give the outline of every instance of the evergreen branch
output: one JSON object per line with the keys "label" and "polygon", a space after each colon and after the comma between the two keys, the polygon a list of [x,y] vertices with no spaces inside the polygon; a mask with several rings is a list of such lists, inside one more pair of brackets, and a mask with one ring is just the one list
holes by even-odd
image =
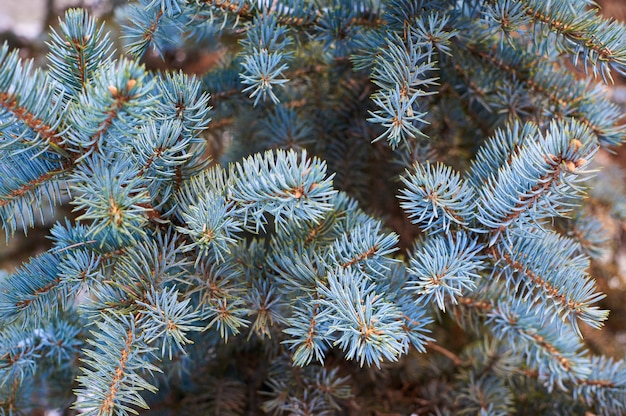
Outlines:
{"label": "evergreen branch", "polygon": [[242,317],[247,314],[247,310],[243,308],[243,302],[241,299],[222,297],[224,298],[217,298],[208,303],[202,316],[204,320],[212,319],[203,330],[207,330],[215,325],[219,331],[221,337],[227,343],[228,337],[236,335],[240,333],[240,328],[246,328],[250,322]]}
{"label": "evergreen branch", "polygon": [[[43,219],[41,205],[46,199],[50,207],[61,199],[58,184],[52,181],[69,170],[68,162],[69,154],[61,139],[61,121],[65,114],[64,101],[64,94],[54,82],[39,70],[31,71],[33,62],[21,63],[17,51],[9,52],[6,44],[0,47],[0,150],[8,153],[0,164],[0,217],[3,225],[13,233],[17,227],[19,219],[25,232],[28,226],[34,226],[34,212],[38,209]],[[11,234],[7,233],[7,240]]]}
{"label": "evergreen branch", "polygon": [[523,358],[511,351],[506,343],[499,339],[494,337],[487,337],[481,342],[475,343],[464,350],[461,356],[466,362],[466,365],[475,376],[479,378],[492,375],[501,378],[507,377],[514,373],[519,369],[523,362]]}
{"label": "evergreen branch", "polygon": [[59,148],[63,149],[58,131],[54,127],[47,124],[41,119],[36,116],[25,107],[19,105],[18,101],[14,95],[6,92],[0,92],[0,105],[13,114],[19,120],[23,122],[37,134],[41,136],[44,140],[54,146],[55,149]]}
{"label": "evergreen branch", "polygon": [[66,88],[69,96],[74,95],[85,88],[96,72],[99,65],[108,61],[113,48],[112,44],[107,33],[103,35],[104,26],[96,27],[95,19],[91,17],[83,9],[70,9],[65,13],[64,20],[59,19],[60,27],[60,34],[53,30],[51,32],[51,41],[48,45],[50,51],[48,55],[49,67],[48,72],[50,77]]}
{"label": "evergreen branch", "polygon": [[493,137],[488,139],[485,144],[479,150],[471,165],[471,169],[468,176],[470,181],[477,190],[484,185],[494,173],[499,171],[502,167],[511,163],[513,159],[518,156],[525,143],[534,139],[539,133],[537,124],[529,122],[523,124],[515,122],[506,126],[506,129],[499,129],[494,132]]}
{"label": "evergreen branch", "polygon": [[254,228],[258,230],[263,227],[263,216],[266,212],[274,216],[276,228],[284,227],[288,219],[297,222],[309,220],[319,221],[325,212],[331,209],[330,199],[336,192],[331,187],[333,175],[325,177],[326,165],[317,158],[309,160],[305,151],[300,155],[293,151],[286,152],[279,150],[275,152],[266,152],[263,156],[259,155],[244,160],[242,164],[235,165],[236,177],[230,197],[238,206],[238,211],[244,216],[244,223],[248,223],[250,216],[254,224]]}
{"label": "evergreen branch", "polygon": [[183,9],[181,7],[179,0],[151,0],[147,7],[151,8],[155,8],[158,3],[158,8],[165,14],[169,16],[174,16],[182,13]]}
{"label": "evergreen branch", "polygon": [[179,251],[175,236],[168,234],[135,245],[133,251],[126,254],[118,261],[115,273],[116,281],[111,283],[109,294],[102,286],[97,294],[114,311],[98,315],[105,320],[97,322],[98,329],[104,333],[89,342],[98,348],[85,351],[90,369],[83,369],[83,375],[78,378],[83,387],[76,394],[85,398],[76,403],[89,414],[120,414],[135,413],[132,406],[146,408],[147,404],[140,394],[142,390],[157,391],[155,387],[146,382],[140,373],[161,371],[151,363],[155,347],[148,345],[152,343],[161,344],[162,355],[167,348],[171,357],[172,345],[180,349],[182,345],[192,342],[185,336],[186,332],[200,330],[192,324],[198,317],[198,313],[190,310],[188,301],[178,302],[176,289],[155,290],[153,286],[159,286],[179,276],[187,263],[177,258]]}
{"label": "evergreen branch", "polygon": [[50,251],[31,259],[29,263],[25,264],[15,272],[0,281],[0,314],[7,323],[18,319],[25,325],[38,326],[40,322],[45,321],[51,316],[55,316],[59,308],[60,298],[64,296],[61,290],[61,281],[58,268],[60,257],[54,253]]}
{"label": "evergreen branch", "polygon": [[15,404],[20,388],[33,382],[32,378],[35,373],[36,368],[53,362],[62,369],[66,369],[73,365],[73,361],[83,343],[81,339],[83,335],[81,329],[76,322],[66,320],[66,316],[59,316],[55,321],[29,328],[22,325],[13,324],[5,325],[0,332],[0,408],[7,402],[3,403],[7,390],[12,392],[7,404]]}
{"label": "evergreen branch", "polygon": [[0,404],[0,409],[3,413],[7,411],[11,414],[18,411],[19,408],[18,397],[20,386],[19,379],[15,378],[13,382],[9,388],[10,389],[8,397],[1,399]]}
{"label": "evergreen branch", "polygon": [[133,139],[128,144],[133,148],[136,165],[140,167],[138,175],[147,182],[147,188],[154,208],[159,209],[171,206],[170,200],[174,195],[175,189],[180,187],[184,179],[205,168],[211,160],[204,156],[205,141],[195,135],[200,132],[185,130],[185,122],[178,119],[169,119],[162,121],[149,121]]}
{"label": "evergreen branch", "polygon": [[226,118],[218,119],[212,124],[211,129],[212,131],[216,131],[220,129],[232,126],[234,122],[235,121],[233,117],[228,117]]}
{"label": "evergreen branch", "polygon": [[568,235],[571,235],[580,245],[580,252],[584,253],[594,260],[602,258],[607,252],[607,250],[611,243],[608,231],[603,223],[589,211],[581,210],[576,215],[568,228]]}
{"label": "evergreen branch", "polygon": [[[97,143],[107,132],[113,121],[118,115],[118,113],[130,99],[129,93],[121,93],[117,87],[110,85],[107,90],[112,94],[113,102],[111,106],[106,110],[105,115],[106,118],[100,122],[96,131],[90,138],[91,143]],[[132,78],[127,84],[127,89],[132,88]]]}
{"label": "evergreen branch", "polygon": [[590,372],[589,359],[585,357],[586,352],[581,350],[581,345],[575,334],[558,325],[558,321],[543,322],[543,317],[536,315],[532,310],[533,304],[523,304],[519,301],[512,304],[506,304],[501,302],[494,304],[493,309],[489,312],[487,323],[493,325],[494,335],[506,338],[509,345],[517,352],[523,353],[529,366],[537,369],[539,379],[543,381],[549,390],[556,386],[565,391],[567,382],[575,383],[579,380],[587,378]]}
{"label": "evergreen branch", "polygon": [[231,97],[239,95],[240,91],[239,87],[236,89],[232,89],[224,91],[213,92],[210,97],[210,102],[214,104],[218,104],[220,100],[225,100]]}
{"label": "evergreen branch", "polygon": [[[472,309],[482,317],[487,317],[486,324],[494,324],[491,330],[495,336],[506,341],[507,348],[512,349],[512,354],[524,356],[527,364],[532,369],[526,376],[538,378],[551,391],[556,386],[565,391],[568,386],[575,386],[590,378],[589,360],[586,356],[586,351],[582,350],[579,338],[567,327],[563,327],[559,321],[546,319],[544,315],[538,315],[533,310],[536,305],[519,300],[515,300],[512,304],[482,298],[482,296],[472,296],[459,298],[459,304]],[[518,367],[514,365],[508,369],[514,372]]]}
{"label": "evergreen branch", "polygon": [[337,331],[338,337],[333,343],[346,352],[348,359],[358,359],[361,365],[375,363],[379,368],[382,358],[392,361],[396,361],[401,353],[405,351],[407,342],[406,334],[402,330],[402,314],[393,304],[386,302],[380,294],[376,293],[373,285],[350,269],[340,269],[335,273],[329,273],[328,278],[328,287],[321,285],[318,288],[321,303],[329,309],[328,316],[328,335]]}
{"label": "evergreen branch", "polygon": [[[282,292],[292,296],[300,296],[303,294],[313,295],[317,289],[317,282],[325,279],[328,267],[320,256],[315,254],[314,250],[310,247],[304,248],[299,244],[294,242],[287,250],[280,245],[275,249],[272,257],[274,261],[270,265],[273,271],[277,274],[276,279],[280,286]],[[298,252],[301,254],[296,260],[292,260],[292,252]],[[289,245],[289,239],[283,243]]]}
{"label": "evergreen branch", "polygon": [[436,12],[445,9],[439,7],[436,1],[423,1],[415,2],[411,0],[386,0],[384,3],[384,18],[389,28],[397,33],[408,32],[407,26],[411,26],[424,18],[428,11],[432,11]]}
{"label": "evergreen branch", "polygon": [[311,387],[322,393],[326,402],[330,404],[333,409],[340,410],[341,408],[337,401],[342,399],[344,400],[352,397],[352,392],[349,384],[350,376],[339,377],[339,369],[336,367],[329,370],[326,368],[322,368],[315,376],[314,382],[310,383]]}
{"label": "evergreen branch", "polygon": [[294,365],[301,366],[306,366],[310,364],[313,359],[323,364],[326,351],[328,349],[326,335],[328,322],[325,316],[328,313],[326,308],[321,308],[318,300],[312,301],[308,299],[303,304],[304,306],[295,306],[292,317],[288,318],[287,323],[288,327],[283,330],[285,334],[290,335],[290,339],[284,340],[283,343],[289,346],[290,349],[295,349],[292,358]]}
{"label": "evergreen branch", "polygon": [[269,396],[262,405],[262,409],[266,412],[288,411],[292,414],[318,414],[323,415],[335,413],[341,410],[340,403],[352,397],[353,393],[349,383],[350,377],[339,377],[337,368],[328,369],[317,365],[313,365],[304,370],[288,368],[283,362],[270,369],[271,375],[267,383],[270,391],[264,395]]}
{"label": "evergreen branch", "polygon": [[[258,7],[252,7],[244,1],[218,0],[199,0],[199,3],[210,6],[224,12],[234,14],[239,20],[250,21],[254,19],[255,13],[266,13],[274,15],[278,23],[302,30],[319,27],[325,15],[324,13],[314,9],[311,4],[300,0],[289,0],[280,3],[274,2],[266,2],[259,3]],[[383,26],[385,22],[384,18],[379,17],[377,12],[373,10],[369,10],[362,4],[362,9],[351,11],[346,21],[347,25],[370,27],[376,27]]]}
{"label": "evergreen branch", "polygon": [[269,97],[275,103],[280,102],[274,91],[274,86],[282,86],[289,80],[282,77],[284,71],[288,68],[288,64],[281,62],[284,58],[283,54],[278,52],[272,53],[262,49],[252,54],[245,56],[245,60],[243,66],[246,72],[241,75],[243,85],[248,85],[242,92],[251,91],[249,97],[255,98],[254,105],[256,106],[262,98],[264,101]]}
{"label": "evergreen branch", "polygon": [[147,346],[140,331],[136,326],[136,317],[123,317],[112,314],[102,316],[102,320],[96,323],[99,331],[91,331],[95,339],[87,341],[95,349],[83,350],[87,358],[83,361],[91,368],[83,368],[83,374],[77,378],[80,387],[75,391],[80,400],[76,402],[75,407],[80,409],[87,415],[126,415],[136,412],[133,407],[147,408],[147,404],[139,392],[145,390],[156,392],[156,388],[145,381],[138,373],[144,371],[152,373],[160,370],[148,361],[152,349]]}
{"label": "evergreen branch", "polygon": [[0,163],[0,220],[2,224],[11,234],[7,233],[7,239],[20,225],[26,234],[28,226],[33,227],[35,220],[35,212],[39,211],[42,224],[44,216],[42,206],[48,204],[50,211],[55,204],[62,202],[61,192],[59,179],[63,178],[70,170],[69,161],[56,153],[46,152],[42,153],[35,149],[20,149],[6,155]]}
{"label": "evergreen branch", "polygon": [[[435,340],[426,334],[432,333],[429,327],[434,321],[430,314],[431,311],[428,308],[418,304],[412,295],[406,295],[393,299],[400,309],[403,317],[402,322],[402,328],[408,338],[409,341],[418,352],[422,353],[426,353],[428,344]],[[399,267],[401,276],[407,275],[403,267]]]}
{"label": "evergreen branch", "polygon": [[89,229],[88,238],[96,238],[102,247],[107,243],[107,239],[111,238],[119,243],[126,241],[135,241],[140,236],[145,234],[143,227],[146,222],[145,213],[150,211],[150,202],[145,189],[138,179],[138,173],[128,161],[116,160],[111,163],[100,157],[89,158],[89,163],[83,164],[72,174],[72,187],[78,195],[73,202],[76,206],[75,210],[86,210],[83,214],[79,216],[78,220],[92,220],[92,225]]}
{"label": "evergreen branch", "polygon": [[54,244],[54,252],[63,255],[68,251],[72,252],[75,248],[78,252],[82,249],[86,250],[97,255],[101,255],[104,259],[119,256],[124,253],[124,249],[117,247],[112,250],[106,250],[102,251],[99,246],[98,241],[87,237],[88,231],[87,225],[79,222],[72,224],[66,219],[64,223],[59,222],[52,227],[50,231],[50,238]]}
{"label": "evergreen branch", "polygon": [[[534,301],[539,301],[543,304],[549,303],[553,304],[557,315],[561,315],[562,319],[568,318],[576,334],[581,336],[577,321],[579,319],[596,328],[602,327],[602,322],[608,318],[608,311],[601,310],[596,306],[591,306],[606,296],[594,291],[594,281],[589,278],[584,271],[569,266],[564,262],[555,262],[563,256],[555,256],[555,251],[548,251],[549,246],[556,246],[550,241],[552,236],[548,234],[534,239],[522,241],[516,238],[506,243],[506,248],[495,246],[490,249],[495,261],[503,261],[505,268],[509,267],[525,278],[528,291],[526,298],[533,298],[532,292],[536,289],[544,293],[534,295]],[[513,276],[511,285],[517,287],[519,284]],[[567,241],[560,240],[564,245]]]}
{"label": "evergreen branch", "polygon": [[493,309],[493,305],[490,301],[476,298],[469,296],[463,296],[458,298],[458,304],[480,310],[483,313],[488,313]]}
{"label": "evergreen branch", "polygon": [[206,129],[211,120],[208,115],[212,107],[208,104],[214,97],[203,91],[200,80],[195,77],[186,75],[182,72],[166,73],[164,79],[160,79],[157,84],[160,94],[156,105],[155,114],[162,118],[176,120],[182,124],[184,131],[192,135],[198,134]]}
{"label": "evergreen branch", "polygon": [[[525,215],[529,215],[533,221],[564,209],[556,206],[559,196],[565,194],[567,189],[576,190],[575,182],[580,180],[578,176],[589,162],[590,158],[597,149],[589,139],[590,132],[587,128],[573,121],[565,122],[553,122],[545,136],[539,136],[536,141],[526,141],[519,153],[512,158],[511,163],[503,166],[495,177],[491,177],[486,186],[480,188],[477,219],[484,225],[493,230],[491,241],[492,244],[509,225]],[[541,208],[541,203],[548,204]]]}
{"label": "evergreen branch", "polygon": [[142,239],[116,261],[116,267],[115,276],[118,283],[125,283],[130,287],[135,287],[135,291],[139,300],[145,304],[149,301],[147,295],[155,288],[161,287],[175,280],[186,271],[186,267],[190,264],[188,259],[182,256],[183,250],[180,240],[180,234],[175,233],[173,229],[168,229],[164,232],[156,229],[152,234],[153,238],[147,239]]}
{"label": "evergreen branch", "polygon": [[227,11],[235,14],[242,18],[246,18],[250,19],[251,16],[250,11],[250,7],[243,1],[236,0],[232,1],[228,0],[199,0],[203,3],[215,7],[224,11]]}
{"label": "evergreen branch", "polygon": [[591,365],[592,373],[585,379],[579,380],[574,386],[572,390],[572,396],[576,398],[582,398],[586,405],[594,408],[597,414],[605,416],[622,413],[626,406],[626,380],[624,376],[624,361],[600,356],[593,356],[591,359]]}
{"label": "evergreen branch", "polygon": [[394,148],[400,144],[412,139],[419,137],[425,137],[425,135],[415,127],[414,123],[425,123],[425,119],[426,113],[415,112],[412,107],[417,98],[423,94],[417,93],[407,98],[397,86],[396,89],[390,91],[386,94],[380,93],[372,99],[379,109],[370,113],[372,117],[368,118],[368,122],[379,124],[388,129],[374,140],[388,139]]}
{"label": "evergreen branch", "polygon": [[[29,139],[30,144],[43,147],[45,151],[50,147],[66,156],[61,141],[60,121],[63,115],[63,93],[59,91],[54,83],[48,82],[47,76],[39,70],[32,71],[32,61],[23,64],[19,58],[17,49],[10,52],[6,43],[0,47],[0,107],[11,114],[35,133],[36,139]],[[22,136],[16,139],[21,140]]]}
{"label": "evergreen branch", "polygon": [[[226,170],[219,165],[215,165],[186,180],[176,194],[176,203],[187,210],[194,206],[204,203],[211,203],[211,198],[203,198],[199,200],[199,196],[205,193],[216,198],[223,198],[225,203],[229,204],[232,203],[228,190],[234,185],[235,176],[228,174]],[[184,221],[183,215],[179,215],[179,220]]]}
{"label": "evergreen branch", "polygon": [[[626,219],[620,179],[603,180],[589,210],[581,196],[591,160],[599,146],[621,143],[625,129],[617,124],[622,114],[593,79],[578,80],[564,68],[563,52],[606,76],[612,66],[624,72],[622,26],[602,20],[590,1],[540,0],[447,1],[427,0],[333,0],[323,4],[302,0],[140,0],[118,9],[131,53],[142,54],[150,44],[163,56],[197,58],[190,46],[217,45],[210,51],[197,49],[203,69],[220,62],[200,80],[182,73],[148,72],[135,61],[111,59],[109,38],[84,11],[70,10],[49,42],[48,73],[33,70],[5,45],[0,50],[0,214],[4,228],[13,229],[62,197],[64,179],[79,219],[57,224],[51,229],[53,248],[9,274],[0,276],[0,347],[0,411],[30,411],[28,399],[61,409],[76,379],[75,407],[91,415],[125,415],[164,405],[190,414],[255,412],[307,414],[406,412],[409,405],[417,412],[507,414],[577,413],[618,414],[624,411],[625,364],[589,355],[580,338],[580,320],[599,328],[608,314],[596,305],[602,297],[588,273],[589,257],[601,254],[598,219],[607,212]],[[448,309],[459,328],[434,320]],[[399,253],[421,229],[424,233],[406,254]],[[349,368],[348,360],[386,370]],[[419,142],[425,134],[440,138],[438,145]],[[461,339],[442,332],[469,330]],[[74,377],[81,348],[84,368]],[[360,202],[333,188],[333,180]],[[394,184],[393,179],[408,166],[404,179]],[[367,213],[386,212],[384,222]],[[453,168],[427,160],[445,159]],[[367,147],[370,139],[389,141]],[[156,370],[166,375],[151,381]],[[553,218],[573,214],[570,221]]]}
{"label": "evergreen branch", "polygon": [[355,226],[348,231],[341,234],[328,249],[328,253],[323,260],[326,264],[328,269],[338,267],[345,270],[357,270],[367,276],[383,276],[395,262],[389,255],[397,250],[398,236],[394,233],[381,234],[382,223],[378,222],[370,223]]}
{"label": "evergreen branch", "polygon": [[169,20],[167,14],[165,16],[162,8],[156,8],[144,1],[142,1],[137,4],[132,4],[128,6],[126,22],[124,26],[126,30],[125,38],[129,40],[127,44],[128,52],[132,55],[138,58],[144,54],[151,43],[158,52],[162,54],[162,50],[155,41],[160,38],[158,32],[163,30],[163,26],[167,26],[162,21]]}
{"label": "evergreen branch", "polygon": [[597,9],[586,10],[572,9],[567,2],[558,2],[548,9],[545,3],[538,0],[518,0],[524,7],[528,16],[536,22],[547,26],[551,30],[566,38],[576,48],[566,47],[568,49],[573,49],[576,59],[582,53],[585,66],[589,64],[594,65],[594,74],[598,72],[595,66],[599,64],[601,73],[604,79],[611,79],[610,71],[607,63],[611,63],[618,71],[623,72],[626,68],[626,46],[623,41],[626,34],[626,26],[615,21],[606,21],[599,16]]}
{"label": "evergreen branch", "polygon": [[483,7],[483,15],[481,20],[485,23],[486,27],[487,36],[496,36],[500,38],[499,44],[500,48],[504,46],[505,40],[508,44],[513,45],[513,39],[521,33],[524,33],[524,28],[531,23],[531,19],[525,15],[524,7],[517,1],[505,1],[501,2],[486,2]]}
{"label": "evergreen branch", "polygon": [[408,38],[406,43],[398,36],[385,39],[382,51],[377,58],[371,76],[373,81],[380,89],[372,95],[373,101],[380,109],[369,113],[373,116],[368,121],[381,124],[388,129],[374,141],[386,138],[394,148],[409,138],[426,137],[416,126],[415,123],[425,123],[426,112],[418,112],[416,98],[433,94],[427,90],[435,84],[436,77],[425,78],[433,71],[437,69],[431,56],[433,52],[428,43],[426,47],[420,39]]}
{"label": "evergreen branch", "polygon": [[182,214],[186,227],[177,227],[178,231],[191,237],[192,243],[187,246],[187,250],[198,248],[200,253],[196,261],[198,261],[207,256],[216,261],[223,262],[224,256],[230,253],[230,247],[240,239],[236,234],[242,230],[243,223],[237,218],[231,218],[230,213],[234,206],[233,201],[227,202],[224,197],[209,193],[193,205],[183,209]]}
{"label": "evergreen branch", "polygon": [[68,116],[71,127],[65,140],[67,145],[71,145],[76,153],[75,162],[78,163],[95,152],[105,153],[113,150],[118,151],[124,147],[122,144],[123,138],[130,135],[129,126],[138,131],[138,124],[152,113],[155,100],[153,93],[154,82],[148,78],[144,68],[132,61],[123,60],[119,62],[100,66],[94,77],[97,81],[89,84],[85,90],[81,91],[70,107],[70,111]]}
{"label": "evergreen branch", "polygon": [[282,326],[285,322],[284,314],[287,304],[280,293],[273,284],[266,280],[258,280],[252,284],[252,286],[244,297],[245,301],[247,302],[250,316],[256,316],[251,326],[251,330],[248,336],[248,340],[253,334],[260,338],[271,338],[271,327],[278,326]]}
{"label": "evergreen branch", "polygon": [[53,169],[40,175],[40,176],[25,183],[18,188],[11,190],[8,194],[0,196],[0,208],[10,204],[14,199],[23,197],[26,195],[31,193],[57,176],[68,172],[67,167],[60,167],[62,168]]}
{"label": "evergreen branch", "polygon": [[464,291],[470,291],[477,286],[475,280],[480,278],[479,272],[484,267],[480,252],[483,247],[465,233],[459,232],[455,234],[450,233],[445,237],[439,235],[429,238],[421,245],[417,245],[411,255],[407,288],[415,294],[419,303],[426,304],[435,301],[439,309],[445,310],[447,301],[457,304],[457,297],[462,296]]}
{"label": "evergreen branch", "polygon": [[475,412],[479,414],[504,415],[510,414],[515,412],[513,392],[506,381],[498,377],[490,376],[484,376],[480,377],[471,371],[463,375],[463,385],[455,399],[455,408],[461,412]]}
{"label": "evergreen branch", "polygon": [[[590,128],[603,145],[619,144],[624,138],[624,127],[618,125],[618,121],[621,117],[621,112],[608,100],[604,91],[598,88],[589,89],[589,82],[577,81],[572,74],[557,69],[553,63],[543,61],[529,54],[511,53],[504,49],[499,49],[498,53],[484,51],[480,47],[469,42],[463,43],[459,41],[460,46],[492,67],[497,68],[509,76],[510,82],[521,81],[531,90],[538,93],[545,97],[561,111],[565,112]],[[562,85],[569,85],[571,88],[564,89]]]}
{"label": "evergreen branch", "polygon": [[170,290],[166,289],[159,291],[153,289],[146,295],[146,302],[138,302],[136,303],[144,308],[139,324],[143,331],[147,343],[149,344],[157,340],[162,344],[161,355],[165,358],[165,352],[167,348],[169,360],[172,360],[172,347],[176,347],[180,352],[185,353],[182,345],[194,343],[186,337],[186,332],[193,331],[199,331],[201,328],[192,324],[198,320],[198,311],[192,311],[189,303],[191,299],[187,299],[181,302],[178,301],[178,292],[173,286]]}
{"label": "evergreen branch", "polygon": [[418,225],[426,232],[435,233],[442,231],[447,234],[452,223],[461,226],[467,226],[473,214],[473,201],[475,197],[473,191],[465,181],[461,180],[460,175],[450,168],[440,164],[432,167],[428,161],[425,166],[418,163],[413,164],[412,171],[406,171],[407,175],[401,179],[408,188],[402,189],[398,198],[402,201],[400,205],[409,215],[411,222]]}
{"label": "evergreen branch", "polygon": [[[62,281],[63,289],[68,295],[61,298],[62,305],[66,310],[68,304],[85,289],[90,288],[92,284],[99,281],[102,277],[100,268],[104,263],[104,256],[99,255],[88,249],[82,246],[85,244],[76,244],[59,249],[55,249],[54,252],[62,256],[59,266],[59,276]],[[92,244],[97,243],[97,240],[92,240],[87,243]],[[70,254],[65,252],[70,250]]]}
{"label": "evergreen branch", "polygon": [[0,340],[0,387],[3,389],[8,388],[12,389],[14,394],[17,394],[17,390],[23,382],[34,375],[36,368],[36,361],[41,352],[41,346],[40,339],[35,338],[30,330],[19,329],[15,326],[9,326],[2,329]]}
{"label": "evergreen branch", "polygon": [[[524,62],[524,59],[517,58],[518,62],[510,60],[504,60],[507,55],[503,54],[498,55],[482,51],[478,46],[468,43],[462,45],[471,53],[487,63],[505,72],[512,79],[522,80],[531,90],[546,96],[551,101],[563,108],[567,107],[571,104],[581,100],[581,97],[574,98],[574,100],[568,100],[559,96],[558,92],[543,83],[540,83],[541,79],[537,80],[533,77],[533,73],[540,74],[544,71],[531,71],[526,68],[533,68],[532,64],[541,65],[543,62],[536,58],[533,62]],[[544,64],[547,69],[550,65],[554,71],[557,68],[550,64]],[[524,56],[525,59],[531,60],[531,58]]]}

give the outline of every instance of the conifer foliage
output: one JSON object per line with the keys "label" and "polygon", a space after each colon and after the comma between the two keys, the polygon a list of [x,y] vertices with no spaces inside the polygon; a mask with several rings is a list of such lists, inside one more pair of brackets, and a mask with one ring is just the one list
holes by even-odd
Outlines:
{"label": "conifer foliage", "polygon": [[[52,247],[9,274],[0,274],[0,414],[13,415],[40,407],[74,409],[84,415],[171,414],[215,415],[450,414],[584,414],[617,415],[626,413],[626,363],[591,352],[582,335],[602,327],[608,317],[589,265],[603,250],[598,210],[616,213],[623,201],[585,194],[594,185],[591,164],[597,153],[624,141],[620,109],[610,102],[603,86],[617,73],[626,74],[626,26],[602,18],[593,2],[584,0],[137,0],[116,9],[123,36],[113,36],[85,10],[70,9],[51,32],[47,60],[39,69],[6,45],[0,47],[0,218],[8,236],[28,231],[46,211],[68,199],[76,215],[57,223],[50,231]],[[179,50],[210,48],[222,58],[203,75],[147,69],[141,62],[148,50],[166,57]]]}

